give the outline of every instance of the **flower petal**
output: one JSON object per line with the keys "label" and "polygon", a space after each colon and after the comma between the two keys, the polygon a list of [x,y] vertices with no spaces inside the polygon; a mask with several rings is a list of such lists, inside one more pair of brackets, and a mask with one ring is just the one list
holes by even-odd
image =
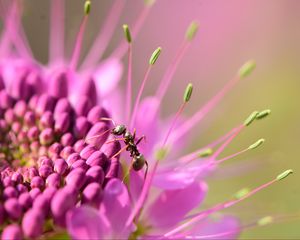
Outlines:
{"label": "flower petal", "polygon": [[111,233],[110,237],[115,239],[116,238],[120,239],[127,238],[132,230],[133,225],[128,229],[124,229],[125,223],[128,218],[131,211],[131,206],[129,197],[127,189],[125,185],[118,179],[111,179],[107,184],[104,190],[103,200],[100,209],[100,213],[104,215],[108,220],[111,224]]}
{"label": "flower petal", "polygon": [[143,100],[140,105],[136,118],[134,127],[137,129],[137,133],[140,134],[147,136],[146,140],[147,144],[143,144],[143,142],[142,141],[138,148],[141,148],[144,155],[149,155],[153,149],[154,145],[158,143],[160,139],[161,133],[159,130],[158,114],[159,112],[157,108],[159,107],[159,102],[157,98],[153,97],[148,97]]}
{"label": "flower petal", "polygon": [[149,208],[146,213],[147,221],[150,220],[150,225],[155,228],[167,228],[173,226],[179,222],[182,221],[185,215],[200,204],[204,198],[207,190],[207,185],[203,182],[194,182],[184,189],[172,190],[165,190],[158,196],[154,202]]}
{"label": "flower petal", "polygon": [[110,58],[104,61],[101,64],[95,71],[93,75],[93,78],[97,87],[97,92],[101,94],[101,96],[105,97],[106,95],[111,93],[112,91],[117,85],[121,77],[123,69],[121,62],[119,60]]}
{"label": "flower petal", "polygon": [[104,238],[104,237],[107,232],[108,228],[108,224],[99,213],[96,209],[89,207],[85,206],[81,206],[70,211],[67,216],[67,228],[69,233],[73,239],[100,239]]}
{"label": "flower petal", "polygon": [[209,165],[205,163],[207,162],[201,162],[203,163],[199,163],[195,166],[185,166],[178,168],[165,169],[162,171],[158,171],[154,178],[154,180],[153,184],[157,187],[168,190],[185,188],[199,178],[203,179],[205,177],[211,172],[214,167]]}

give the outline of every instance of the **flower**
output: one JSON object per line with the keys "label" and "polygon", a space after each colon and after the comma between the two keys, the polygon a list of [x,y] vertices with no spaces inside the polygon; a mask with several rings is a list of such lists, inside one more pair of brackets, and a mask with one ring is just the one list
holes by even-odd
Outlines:
{"label": "flower", "polygon": [[[98,59],[108,42],[112,33],[107,26],[105,32],[99,35],[83,63],[79,67],[79,57],[86,24],[91,10],[91,1],[86,1],[84,5],[84,14],[75,43],[72,57],[67,61],[63,55],[63,29],[58,21],[63,16],[63,1],[52,0],[52,20],[50,48],[50,61],[48,65],[43,65],[33,58],[20,24],[21,8],[18,1],[9,2],[2,11],[4,26],[0,47],[0,103],[1,185],[0,222],[3,226],[2,239],[54,237],[65,228],[73,239],[132,238],[180,238],[198,237],[202,238],[227,237],[235,238],[243,228],[235,217],[223,216],[215,221],[208,218],[212,214],[236,204],[252,195],[289,175],[293,170],[288,170],[273,180],[253,190],[243,190],[230,200],[200,212],[195,210],[203,201],[208,190],[205,178],[221,163],[235,156],[256,148],[263,143],[261,139],[244,150],[222,159],[218,158],[220,154],[237,135],[254,121],[264,118],[270,114],[270,110],[256,111],[249,116],[244,123],[239,125],[224,136],[202,149],[181,158],[176,157],[184,141],[177,141],[198,123],[225,95],[239,80],[249,75],[255,66],[254,61],[247,62],[227,85],[189,120],[183,122],[181,115],[184,109],[191,99],[193,87],[190,83],[185,90],[182,104],[171,122],[160,120],[159,115],[160,104],[170,84],[176,68],[197,32],[198,25],[195,21],[189,27],[183,44],[166,73],[156,95],[142,100],[142,94],[152,69],[158,60],[162,50],[159,46],[150,57],[148,68],[131,112],[131,94],[132,42],[154,1],[148,1],[131,34],[128,25],[123,26],[127,44],[124,40],[111,57],[99,64]],[[117,86],[123,71],[121,59],[128,47],[127,87],[125,96]],[[115,1],[107,24],[115,25],[124,4],[123,1]],[[146,136],[136,137],[136,132]],[[267,221],[259,221],[257,225],[261,225]],[[141,144],[147,137],[147,144]],[[114,123],[119,121],[128,125]],[[121,113],[125,107],[125,114]]]}

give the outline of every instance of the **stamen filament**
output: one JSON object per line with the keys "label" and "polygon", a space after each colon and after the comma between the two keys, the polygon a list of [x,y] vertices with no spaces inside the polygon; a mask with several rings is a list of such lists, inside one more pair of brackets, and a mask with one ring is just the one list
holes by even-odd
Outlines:
{"label": "stamen filament", "polygon": [[226,84],[220,92],[219,92],[208,102],[197,112],[187,121],[174,132],[172,139],[173,142],[179,139],[180,138],[189,131],[201,120],[206,116],[206,114],[210,112],[221,100],[237,83],[239,81],[239,77],[237,76],[234,78]]}
{"label": "stamen filament", "polygon": [[173,120],[172,121],[172,122],[166,135],[162,145],[162,148],[164,148],[171,133],[173,129],[174,128],[177,121],[179,117],[183,111],[186,105],[186,102],[182,103],[182,104],[176,114]]}
{"label": "stamen filament", "polygon": [[75,45],[71,59],[70,64],[70,69],[75,70],[77,67],[80,55],[80,51],[81,51],[83,37],[86,26],[87,21],[88,19],[88,15],[85,15],[83,18],[83,19],[80,26],[79,32],[78,32],[76,40]]}
{"label": "stamen filament", "polygon": [[144,88],[149,76],[150,72],[152,68],[152,65],[149,65],[144,76],[144,78],[140,87],[137,97],[135,101],[135,103],[132,116],[130,126],[130,128],[132,128],[135,122],[135,120],[140,101]]}
{"label": "stamen filament", "polygon": [[210,149],[216,146],[224,141],[234,133],[238,128],[239,127],[236,127],[229,132],[219,138],[211,143],[195,151],[184,156],[179,159],[179,162],[184,163],[188,163],[196,158],[197,159],[200,152],[204,151],[202,150]]}
{"label": "stamen filament", "polygon": [[242,125],[238,127],[237,131],[226,140],[214,153],[211,157],[212,160],[213,158],[213,160],[217,158],[224,150],[233,140],[244,128],[244,125]]}
{"label": "stamen filament", "polygon": [[136,99],[134,108],[132,117],[131,119],[130,128],[132,128],[135,121],[136,115],[138,110],[141,97],[147,80],[148,80],[149,75],[152,68],[154,64],[155,64],[159,57],[161,53],[161,47],[157,47],[153,52],[149,60],[149,65],[146,72],[140,88]]}
{"label": "stamen filament", "polygon": [[84,6],[84,16],[81,23],[79,30],[79,31],[76,38],[75,45],[71,59],[70,64],[70,68],[71,70],[75,70],[77,67],[80,55],[82,44],[82,42],[86,26],[89,14],[90,14],[91,6],[91,2],[88,0],[86,0]]}
{"label": "stamen filament", "polygon": [[211,208],[203,211],[197,214],[197,215],[178,227],[164,234],[164,237],[170,237],[173,235],[178,233],[188,227],[194,224],[207,217],[213,213],[227,208],[232,206],[242,201],[260,191],[268,187],[274,183],[278,181],[276,178],[254,189],[240,198],[238,199],[229,200],[229,201],[219,204],[218,204]]}
{"label": "stamen filament", "polygon": [[128,123],[129,121],[129,120],[131,112],[131,108],[132,90],[132,44],[130,43],[128,43],[128,63],[127,80],[126,98],[126,119]]}
{"label": "stamen filament", "polygon": [[[151,5],[144,5],[144,7],[140,14],[135,21],[134,25],[133,23],[132,33],[132,37],[135,39],[148,15],[153,4],[149,4]],[[126,46],[127,44],[125,40],[123,39],[122,39],[118,47],[116,47],[110,57],[114,58],[118,58],[121,59],[124,55],[126,52]]]}
{"label": "stamen filament", "polygon": [[175,56],[174,58],[168,67],[165,73],[157,90],[156,95],[159,101],[162,101],[163,97],[164,97],[174,75],[176,71],[178,66],[185,54],[188,49],[189,45],[190,47],[191,42],[185,39],[177,51]]}
{"label": "stamen filament", "polygon": [[99,59],[103,56],[103,54],[107,47],[114,33],[121,15],[123,9],[125,5],[125,1],[123,1],[115,0],[108,14],[102,27],[92,45],[80,68],[83,69],[89,68],[95,64],[96,64]]}

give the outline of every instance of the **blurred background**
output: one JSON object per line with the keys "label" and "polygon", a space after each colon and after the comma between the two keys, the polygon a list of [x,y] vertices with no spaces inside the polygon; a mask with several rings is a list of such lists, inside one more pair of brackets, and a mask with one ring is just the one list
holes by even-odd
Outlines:
{"label": "blurred background", "polygon": [[[272,109],[271,117],[248,128],[224,152],[223,156],[233,153],[248,146],[260,138],[266,138],[265,146],[234,159],[223,165],[208,181],[210,188],[209,195],[204,207],[226,200],[243,187],[253,188],[270,180],[285,169],[293,168],[295,172],[291,177],[270,187],[226,212],[241,217],[244,224],[267,215],[281,215],[300,214],[300,193],[298,184],[300,179],[300,153],[299,140],[300,106],[299,102],[300,84],[300,1],[296,0],[186,0],[157,0],[143,26],[138,37],[134,39],[133,69],[133,77],[136,87],[141,80],[147,67],[149,56],[156,47],[161,46],[163,51],[159,60],[152,72],[145,93],[149,95],[154,93],[169,63],[174,56],[183,39],[187,27],[192,20],[197,20],[200,24],[199,31],[190,48],[176,72],[173,83],[169,89],[164,100],[162,115],[167,116],[177,110],[182,100],[182,94],[187,83],[191,82],[195,85],[193,99],[186,109],[186,115],[190,116],[219,90],[226,82],[232,78],[240,66],[248,59],[255,59],[258,67],[253,74],[239,83],[237,87],[204,119],[191,136],[193,140],[186,150],[187,153],[208,143],[225,133],[245,119],[252,110]],[[25,1],[23,22],[36,58],[46,64],[48,57],[48,34],[50,1]],[[263,239],[300,238],[299,220],[275,224],[249,230],[243,233],[240,238]],[[91,14],[84,40],[83,56],[101,27],[113,1],[94,1]],[[65,8],[66,37],[67,49],[70,52],[82,18],[82,8],[83,0],[67,0]],[[108,56],[123,37],[122,24],[127,22],[130,27],[144,7],[143,0],[127,0],[122,16],[107,50],[104,56]]]}

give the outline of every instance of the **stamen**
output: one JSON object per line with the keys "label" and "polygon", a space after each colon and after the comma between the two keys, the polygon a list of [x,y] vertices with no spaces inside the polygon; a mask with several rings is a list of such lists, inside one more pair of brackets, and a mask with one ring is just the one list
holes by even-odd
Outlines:
{"label": "stamen", "polygon": [[213,154],[213,150],[210,148],[206,148],[208,149],[205,149],[202,151],[198,153],[198,157],[202,158],[207,157]]}
{"label": "stamen", "polygon": [[268,216],[264,217],[258,220],[257,223],[258,226],[264,226],[269,224],[273,222],[274,220],[272,216]]}
{"label": "stamen", "polygon": [[237,131],[222,144],[215,152],[212,156],[211,159],[214,160],[221,154],[224,150],[233,140],[244,128],[244,126],[242,125],[239,127],[238,127]]}
{"label": "stamen", "polygon": [[[211,208],[203,211],[197,214],[189,220],[183,224],[170,231],[165,234],[164,233],[164,237],[170,237],[180,232],[181,231],[207,217],[213,213],[225,209],[234,205],[242,201],[260,191],[270,186],[274,183],[278,181],[278,177],[256,188],[249,192],[245,192],[238,198],[235,197],[234,199],[220,204],[218,204]],[[290,173],[290,170],[285,171]],[[285,177],[289,175],[288,173]]]}
{"label": "stamen", "polygon": [[260,139],[248,147],[249,150],[250,148],[251,150],[256,148],[262,145],[265,141],[265,139]]}
{"label": "stamen", "polygon": [[58,0],[52,0],[51,3],[51,15],[50,24],[51,22],[50,31],[50,35],[49,54],[50,62],[54,62],[53,61],[58,59],[62,59],[64,51],[64,8],[65,6],[64,1]]}
{"label": "stamen", "polygon": [[270,116],[271,110],[269,109],[265,109],[267,110],[264,110],[258,113],[256,117],[256,119],[262,119],[268,116],[269,114]]}
{"label": "stamen", "polygon": [[229,132],[219,138],[213,142],[204,147],[201,148],[191,153],[184,156],[179,159],[179,162],[184,163],[188,163],[199,158],[199,156],[202,157],[198,154],[201,154],[201,152],[207,150],[205,149],[210,149],[216,146],[224,141],[237,131],[238,127],[236,127]]}
{"label": "stamen", "polygon": [[126,121],[129,122],[129,118],[131,113],[131,107],[132,89],[132,39],[130,31],[128,25],[123,25],[124,34],[126,39],[127,39],[128,45],[128,62],[127,81],[126,100]]}
{"label": "stamen", "polygon": [[[148,177],[146,177],[143,187],[142,191],[135,207],[126,222],[126,227],[128,227],[132,222],[132,221],[140,215],[142,208],[148,196],[151,185],[156,171],[158,166],[158,163],[166,156],[161,157],[160,155],[159,157],[155,162],[152,170]],[[183,97],[184,102],[182,106],[177,113],[172,124],[166,137],[163,144],[162,149],[164,149],[169,136],[176,121],[176,120],[184,108],[185,104],[189,101],[192,94],[192,90],[193,90],[192,84],[188,84],[188,85],[184,94],[184,99]]]}
{"label": "stamen", "polygon": [[294,172],[292,171],[294,170],[290,169],[288,170],[287,170],[284,172],[280,174],[276,177],[277,182],[278,181],[282,180],[287,177]]}
{"label": "stamen", "polygon": [[256,118],[259,113],[258,111],[255,111],[251,113],[248,118],[244,121],[244,125],[247,126],[249,126]]}
{"label": "stamen", "polygon": [[[172,141],[176,141],[189,131],[213,109],[229,91],[238,83],[241,78],[240,74],[237,74],[233,79],[226,84],[220,92],[219,92],[209,101],[196,113],[186,122],[175,131],[173,136]],[[243,75],[244,78],[247,75]]]}
{"label": "stamen", "polygon": [[215,239],[222,238],[231,234],[235,234],[236,232],[240,232],[254,228],[261,227],[263,227],[269,224],[274,223],[286,222],[288,221],[295,220],[299,219],[299,216],[287,216],[289,215],[281,217],[267,216],[263,217],[256,221],[246,225],[239,227],[236,229],[231,230],[218,233],[214,234],[197,236],[190,234],[192,235],[185,234],[186,238],[197,239]]}
{"label": "stamen", "polygon": [[[140,14],[135,21],[134,25],[133,23],[132,34],[133,38],[135,39],[148,15],[152,6],[153,6],[156,1],[154,0],[146,0],[145,3],[144,7]],[[119,45],[120,46],[116,47],[110,57],[115,58],[121,59],[124,55],[126,53],[126,49],[127,43],[123,40],[122,40]]]}
{"label": "stamen", "polygon": [[186,88],[183,98],[183,102],[176,114],[171,124],[169,129],[163,142],[163,149],[166,144],[169,137],[172,131],[175,126],[176,122],[183,111],[187,103],[190,99],[192,94],[193,88],[193,86],[190,82]]}
{"label": "stamen", "polygon": [[74,71],[77,67],[80,55],[80,51],[81,51],[83,37],[87,22],[91,7],[91,2],[88,0],[86,0],[84,6],[84,14],[85,14],[81,23],[79,31],[77,35],[77,36],[74,49],[73,52],[70,63],[70,68]]}
{"label": "stamen", "polygon": [[254,69],[255,69],[256,65],[255,61],[251,60],[250,60],[244,64],[240,69],[238,73],[240,77],[240,78],[244,78],[251,74]]}
{"label": "stamen", "polygon": [[163,98],[164,97],[169,86],[176,71],[179,64],[184,56],[196,34],[198,29],[198,23],[194,20],[189,26],[186,32],[184,41],[183,42],[177,51],[175,56],[168,67],[163,77],[160,85],[157,90],[156,95],[160,102]]}
{"label": "stamen", "polygon": [[199,26],[197,22],[195,21],[193,21],[188,28],[186,32],[186,39],[190,41],[193,40],[198,30]]}
{"label": "stamen", "polygon": [[96,64],[98,60],[102,58],[104,52],[109,44],[121,15],[123,9],[125,5],[125,1],[123,1],[115,0],[107,16],[106,16],[104,24],[101,26],[101,30],[98,34],[91,47],[80,68],[81,69],[85,69],[89,68],[95,64]]}
{"label": "stamen", "polygon": [[231,159],[246,152],[250,150],[252,150],[262,145],[265,141],[264,139],[259,139],[259,140],[255,142],[255,143],[251,145],[247,148],[231,155],[223,158],[217,161],[217,163],[221,163],[229,159]]}
{"label": "stamen", "polygon": [[149,76],[151,70],[153,66],[157,60],[161,52],[161,48],[159,46],[152,54],[149,60],[149,65],[146,72],[142,83],[139,90],[135,103],[133,113],[131,120],[130,128],[132,128],[135,122],[135,120],[140,101],[144,88]]}

